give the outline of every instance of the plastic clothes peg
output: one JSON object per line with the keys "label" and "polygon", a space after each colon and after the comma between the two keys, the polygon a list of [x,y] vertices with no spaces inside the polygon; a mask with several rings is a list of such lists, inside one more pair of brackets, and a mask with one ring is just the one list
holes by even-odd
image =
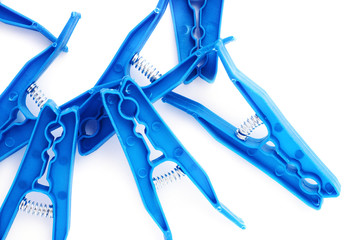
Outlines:
{"label": "plastic clothes peg", "polygon": [[[207,175],[176,138],[154,109],[151,103],[141,89],[130,78],[126,78],[122,84],[120,92],[116,90],[101,90],[105,108],[110,118],[127,158],[138,187],[142,200],[147,210],[164,234],[166,240],[172,239],[171,233],[156,192],[152,177],[152,172],[155,167],[166,161],[172,161],[178,164],[212,205],[221,213],[241,228],[245,228],[243,222],[219,202]],[[150,155],[149,148],[145,140],[147,138],[156,150],[160,150],[163,154],[159,157],[153,160],[150,159]],[[146,138],[135,130],[138,125],[145,125],[145,130]]]}
{"label": "plastic clothes peg", "polygon": [[[220,35],[221,22],[223,5],[223,0],[170,0],[171,11],[173,20],[179,60],[181,62],[194,52],[199,49],[219,39]],[[216,53],[209,53],[202,63],[193,72],[185,83],[193,81],[197,76],[209,82],[213,82],[215,80],[217,69],[217,63],[218,59]]]}
{"label": "plastic clothes peg", "polygon": [[[220,58],[232,82],[244,97],[256,113],[256,116],[251,120],[253,124],[261,120],[267,128],[268,135],[261,139],[256,139],[249,136],[242,129],[238,129],[215,114],[208,109],[196,102],[174,93],[167,94],[162,100],[190,114],[218,141],[256,166],[282,185],[308,205],[316,209],[320,209],[324,198],[333,197],[337,197],[340,193],[340,184],[336,178],[315,154],[299,135],[286,119],[265,91],[253,82],[241,72],[236,67],[222,41],[233,39],[231,38],[222,40],[218,40],[215,48],[209,51],[216,51]],[[270,141],[274,146],[268,144]]]}
{"label": "plastic clothes peg", "polygon": [[[10,84],[0,96],[0,161],[12,154],[28,143],[36,121],[36,117],[29,110],[26,105],[26,97],[29,93],[33,94],[37,101],[38,106],[40,107],[44,104],[43,100],[32,86],[32,85],[42,74],[59,54],[66,45],[77,23],[80,18],[80,14],[73,12],[68,22],[57,40],[42,52],[26,63]],[[18,121],[17,118],[18,114],[22,114],[25,119],[22,121]]]}
{"label": "plastic clothes peg", "polygon": [[[40,113],[25,154],[10,190],[0,210],[0,238],[4,240],[8,233],[19,209],[19,205],[22,199],[30,192],[38,192],[47,195],[52,201],[54,211],[53,230],[53,240],[65,240],[70,226],[70,203],[72,176],[76,146],[78,119],[76,108],[60,111],[53,101],[48,101]],[[55,131],[62,135],[53,134]]]}
{"label": "plastic clothes peg", "polygon": [[[56,37],[52,34],[45,28],[41,25],[35,21],[29,18],[10,8],[6,6],[2,3],[0,3],[0,22],[18,27],[27,29],[32,30],[38,32],[44,36],[52,42],[56,42]],[[67,47],[63,47],[63,51],[68,51]]]}
{"label": "plastic clothes peg", "polygon": [[[94,88],[87,93],[70,102],[73,104],[74,101],[78,103],[83,101],[84,103],[80,109],[82,119],[80,125],[81,127],[79,135],[79,153],[85,155],[94,151],[107,141],[112,136],[115,134],[114,128],[112,126],[109,118],[105,112],[101,101],[100,103],[97,94],[102,88],[118,88],[120,82],[116,81],[105,85],[100,85]],[[214,48],[214,43],[206,46],[198,50],[181,63],[176,66],[164,75],[161,76],[158,80],[154,79],[153,83],[147,86],[143,87],[143,91],[151,102],[155,102],[161,98],[167,93],[175,88],[186,80],[191,73],[197,66],[207,55],[207,49],[211,49]],[[96,131],[92,134],[86,134],[86,125],[88,122],[96,120]],[[71,106],[71,104],[66,104],[65,107]],[[93,95],[95,97],[88,98]],[[130,75],[125,76],[129,77]]]}
{"label": "plastic clothes peg", "polygon": [[[65,109],[74,105],[79,106],[80,121],[79,136],[78,140],[79,146],[79,153],[82,155],[86,155],[91,153],[101,146],[106,140],[102,134],[103,129],[107,130],[111,127],[111,132],[113,132],[109,119],[105,116],[101,98],[100,91],[103,87],[110,88],[118,88],[121,80],[126,76],[130,76],[130,68],[132,60],[137,53],[140,52],[160,20],[164,13],[168,4],[168,0],[160,0],[154,10],[128,34],[128,35],[111,62],[101,77],[93,88],[75,98],[62,106],[61,109]],[[92,121],[96,121],[97,128],[94,132],[90,133],[86,130]]]}

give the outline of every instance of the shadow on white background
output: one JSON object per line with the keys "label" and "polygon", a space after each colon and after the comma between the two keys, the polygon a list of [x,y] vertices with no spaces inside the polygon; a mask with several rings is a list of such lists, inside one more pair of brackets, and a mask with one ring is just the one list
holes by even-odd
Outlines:
{"label": "shadow on white background", "polygon": [[[227,47],[238,68],[268,92],[285,116],[307,143],[338,178],[342,186],[340,198],[325,200],[320,212],[309,208],[285,189],[243,159],[214,140],[193,118],[161,102],[156,102],[154,106],[182,143],[209,175],[220,201],[245,221],[247,229],[242,231],[217,212],[212,207],[188,179],[163,188],[158,193],[173,234],[174,239],[245,239],[341,239],[345,234],[355,240],[360,237],[358,229],[360,209],[359,176],[360,159],[357,153],[360,131],[360,96],[359,92],[360,70],[360,47],[359,16],[360,4],[356,1],[313,1],[307,0],[299,2],[281,0],[269,1],[245,1],[227,0],[224,5],[221,37],[234,36],[238,39]],[[12,1],[4,0],[4,4],[39,22],[51,31],[54,35],[58,35],[73,11],[81,12],[82,17],[68,45],[69,52],[58,57],[38,82],[48,96],[60,105],[92,87],[104,71],[129,31],[155,8],[157,1],[95,1],[65,0],[59,2],[40,0],[27,1],[23,0]],[[129,167],[117,138],[113,137],[100,149],[91,155],[84,157],[76,155],[73,184],[71,224],[68,240],[83,239],[163,239],[162,234],[143,207]],[[216,83],[209,84],[199,79],[189,85],[179,87],[175,90],[201,102],[234,125],[239,125],[253,112],[232,85],[220,63]],[[28,60],[47,46],[49,42],[37,33],[0,24],[0,91],[4,90],[24,64]],[[141,54],[164,73],[177,64],[176,46],[169,8]],[[40,240],[51,239],[52,221],[19,213],[6,240],[36,239]],[[24,153],[24,149],[0,163],[0,203],[4,200]]]}

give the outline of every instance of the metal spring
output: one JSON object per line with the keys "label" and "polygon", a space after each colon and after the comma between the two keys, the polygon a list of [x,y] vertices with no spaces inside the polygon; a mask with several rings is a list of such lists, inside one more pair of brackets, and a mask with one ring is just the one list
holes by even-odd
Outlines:
{"label": "metal spring", "polygon": [[240,139],[244,141],[246,141],[248,137],[256,128],[263,124],[263,123],[259,117],[256,114],[252,116],[245,121],[244,122],[236,131],[236,136]]}
{"label": "metal spring", "polygon": [[152,82],[153,82],[159,79],[162,75],[153,65],[137,53],[136,53],[133,58],[132,57],[131,63],[135,68],[136,69],[147,78]]}
{"label": "metal spring", "polygon": [[154,183],[156,188],[159,189],[169,184],[180,180],[187,175],[183,172],[183,171],[180,166],[177,165],[174,169],[166,173],[156,177],[153,177],[152,179]]}
{"label": "metal spring", "polygon": [[25,197],[24,197],[21,202],[19,206],[19,210],[26,213],[42,217],[49,218],[53,218],[53,205],[49,204],[45,204],[30,200]]}
{"label": "metal spring", "polygon": [[37,106],[38,107],[41,109],[45,104],[48,99],[36,83],[33,83],[27,90],[28,93]]}

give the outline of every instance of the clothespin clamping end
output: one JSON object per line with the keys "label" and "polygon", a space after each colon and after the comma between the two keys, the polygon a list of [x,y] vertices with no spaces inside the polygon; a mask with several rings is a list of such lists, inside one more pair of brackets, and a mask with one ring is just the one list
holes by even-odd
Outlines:
{"label": "clothespin clamping end", "polygon": [[11,188],[0,210],[0,233],[1,239],[5,239],[15,218],[21,204],[28,193],[35,192],[47,195],[53,203],[53,213],[45,213],[42,207],[35,207],[30,210],[37,215],[49,214],[53,215],[53,240],[65,240],[70,226],[70,203],[72,176],[76,146],[76,140],[78,129],[78,118],[77,109],[73,108],[61,111],[50,99],[41,111],[33,133],[25,154]]}
{"label": "clothespin clamping end", "polygon": [[[120,91],[104,89],[101,91],[104,105],[131,167],[132,172],[136,181],[141,197],[146,209],[163,232],[166,240],[172,239],[170,230],[157,195],[153,181],[152,172],[154,168],[166,161],[172,161],[179,165],[181,169],[192,181],[212,205],[221,213],[241,228],[245,228],[243,221],[227,209],[224,205],[220,203],[205,172],[186,150],[181,144],[156,112],[151,103],[139,86],[130,78],[126,78],[123,82]],[[155,159],[150,159],[149,149],[153,148],[162,151],[162,156]],[[142,124],[145,128],[144,134],[139,133],[135,130]],[[148,146],[147,142],[152,143],[152,147]]]}

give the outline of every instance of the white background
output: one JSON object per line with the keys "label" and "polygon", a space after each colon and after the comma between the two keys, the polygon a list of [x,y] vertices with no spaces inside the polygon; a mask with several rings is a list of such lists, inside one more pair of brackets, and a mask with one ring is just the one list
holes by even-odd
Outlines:
{"label": "white background", "polygon": [[[360,158],[358,153],[360,130],[360,88],[357,83],[360,79],[360,3],[356,0],[306,0],[300,1],[278,0],[269,1],[265,0],[247,1],[226,0],[224,6],[221,37],[235,36],[237,41],[227,46],[239,69],[266,90],[293,126],[328,167],[338,178],[343,188],[339,198],[325,200],[322,209],[318,211],[311,209],[266,175],[210,137],[193,118],[161,102],[156,102],[155,107],[187,149],[208,173],[220,201],[246,222],[247,229],[242,231],[216,211],[187,179],[162,189],[158,193],[175,240],[212,239],[294,239],[360,239],[359,226],[360,205],[359,180]],[[156,7],[156,0],[107,1],[85,1],[5,0],[1,2],[46,26],[55,35],[59,34],[69,17],[71,11],[81,12],[82,17],[68,45],[69,52],[58,57],[38,82],[45,92],[60,105],[93,86],[105,69],[129,31]],[[88,239],[163,239],[162,234],[143,207],[128,165],[117,139],[113,138],[91,156],[83,157],[76,155],[73,183],[71,227],[67,240]],[[220,64],[216,83],[211,85],[199,79],[188,86],[180,86],[177,90],[201,102],[233,124],[237,126],[252,113],[231,84]],[[37,33],[0,24],[0,93],[26,62],[50,43]],[[169,8],[141,54],[165,73],[177,63],[176,47]],[[52,221],[19,213],[6,239],[12,240],[33,239],[39,240],[51,239]],[[24,149],[0,163],[0,204],[4,200],[24,153]]]}

